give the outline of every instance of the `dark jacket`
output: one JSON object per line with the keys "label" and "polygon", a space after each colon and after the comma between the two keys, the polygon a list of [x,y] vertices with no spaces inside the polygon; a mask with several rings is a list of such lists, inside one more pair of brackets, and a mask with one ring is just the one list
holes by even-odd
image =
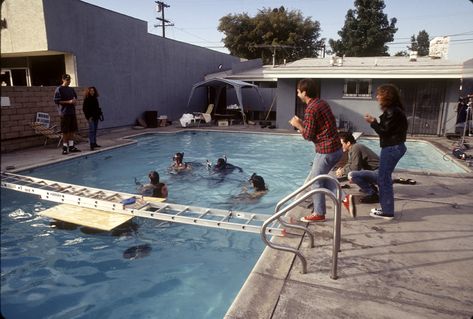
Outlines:
{"label": "dark jacket", "polygon": [[358,143],[352,145],[348,153],[348,159],[347,163],[343,168],[343,174],[346,175],[351,171],[370,170],[375,170],[379,168],[379,159],[378,155],[366,146]]}
{"label": "dark jacket", "polygon": [[403,110],[399,107],[395,106],[390,108],[383,113],[380,117],[380,122],[375,121],[371,123],[371,127],[376,131],[380,138],[380,146],[383,148],[388,146],[392,146],[400,144],[406,141],[407,132],[408,126],[408,122],[405,114]]}
{"label": "dark jacket", "polygon": [[86,118],[88,120],[91,118],[95,120],[99,120],[102,113],[100,106],[99,108],[99,103],[97,97],[91,96],[87,97],[85,97],[83,103],[83,111]]}

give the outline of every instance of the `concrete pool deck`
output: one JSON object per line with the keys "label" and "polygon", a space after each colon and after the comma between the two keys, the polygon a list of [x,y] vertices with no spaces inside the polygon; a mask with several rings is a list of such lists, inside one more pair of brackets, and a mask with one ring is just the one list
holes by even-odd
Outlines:
{"label": "concrete pool deck", "polygon": [[[368,216],[371,206],[358,205],[358,218],[353,220],[343,211],[341,252],[339,256],[339,280],[329,279],[333,213],[328,212],[329,222],[309,226],[316,239],[316,248],[309,249],[307,238],[294,237],[278,238],[276,240],[301,248],[308,261],[308,274],[300,274],[300,262],[291,254],[266,248],[227,313],[226,318],[366,318],[470,318],[473,313],[473,173],[466,173],[459,176],[431,176],[404,172],[395,174],[399,177],[410,178],[417,180],[417,185],[395,185],[397,217],[392,221],[373,219]],[[10,172],[91,154],[83,143],[78,146],[83,149],[82,153],[64,156],[54,146],[29,149],[2,154],[1,170],[14,165]],[[131,139],[122,138],[135,134],[159,132],[176,132],[180,129],[170,127],[157,129],[135,130],[128,128],[112,130],[99,136],[98,141],[104,150],[132,143]],[[452,142],[441,138],[426,138],[446,151]],[[297,217],[308,213],[307,209],[299,207],[290,212]],[[269,133],[286,131],[250,128],[244,130]],[[211,129],[241,131],[243,127],[211,128]],[[353,187],[350,192],[357,193]]]}

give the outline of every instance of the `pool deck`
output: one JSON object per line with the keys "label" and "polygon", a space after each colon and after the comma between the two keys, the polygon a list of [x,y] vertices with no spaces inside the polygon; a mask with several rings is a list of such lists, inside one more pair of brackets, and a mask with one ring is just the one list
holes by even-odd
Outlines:
{"label": "pool deck", "polygon": [[[290,236],[274,240],[297,247],[301,245],[303,254],[308,258],[308,274],[300,274],[301,264],[293,254],[266,248],[226,315],[226,319],[243,318],[469,318],[473,315],[473,173],[451,176],[438,176],[400,172],[395,176],[416,179],[417,185],[395,185],[396,207],[396,218],[392,221],[369,218],[369,209],[374,206],[358,205],[358,218],[353,220],[343,211],[341,252],[339,256],[339,280],[332,280],[329,276],[331,260],[332,230],[333,213],[329,209],[327,222],[309,226],[316,239],[316,248],[308,248],[308,239]],[[54,146],[35,148],[2,154],[1,169],[14,171],[90,154],[85,148],[86,144],[79,144],[84,152],[72,155],[63,156]],[[109,131],[99,136],[98,141],[104,150],[134,142],[124,136],[153,132],[174,132],[179,129],[169,127],[159,129],[135,130],[129,128]],[[453,142],[441,138],[424,138],[447,152]],[[306,208],[298,207],[290,213],[297,217],[309,213]],[[246,128],[245,131],[272,133],[286,131]],[[218,128],[218,130],[244,130],[240,127]],[[356,188],[350,188],[351,193],[358,195]]]}

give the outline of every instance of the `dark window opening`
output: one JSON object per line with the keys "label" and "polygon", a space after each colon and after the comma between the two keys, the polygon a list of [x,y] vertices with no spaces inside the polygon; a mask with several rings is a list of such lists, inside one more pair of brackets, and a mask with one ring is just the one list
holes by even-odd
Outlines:
{"label": "dark window opening", "polygon": [[[65,59],[64,55],[49,55],[47,56],[17,57],[13,58],[1,58],[2,74],[2,85],[8,84],[6,85],[22,86],[26,85],[39,86],[55,86],[60,84],[62,75],[65,73]],[[4,74],[3,72],[9,72],[8,74]]]}
{"label": "dark window opening", "polygon": [[344,92],[344,96],[347,97],[371,97],[372,85],[371,80],[346,80],[345,83]]}
{"label": "dark window opening", "polygon": [[30,57],[28,58],[31,75],[31,82],[32,86],[55,86],[60,84],[62,75],[65,73],[65,59],[64,55],[52,55],[50,56],[44,56]]}
{"label": "dark window opening", "polygon": [[25,68],[20,68],[16,69],[2,69],[1,74],[1,80],[0,82],[2,86],[27,86],[28,84],[28,70]]}

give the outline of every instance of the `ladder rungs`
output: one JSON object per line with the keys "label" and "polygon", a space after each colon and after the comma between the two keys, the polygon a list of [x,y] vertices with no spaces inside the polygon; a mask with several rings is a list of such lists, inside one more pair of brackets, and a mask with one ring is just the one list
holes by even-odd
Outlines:
{"label": "ladder rungs", "polygon": [[[114,213],[174,222],[255,233],[260,233],[262,224],[270,215],[243,212],[218,209],[214,209],[167,203],[139,198],[133,205],[125,206],[115,200],[122,198],[138,197],[137,195],[111,191],[71,184],[6,173],[2,173],[2,187],[38,195],[43,199],[54,202],[67,204]],[[284,235],[284,230],[280,228],[272,228],[278,221],[274,221],[268,228],[268,234],[275,235]]]}

